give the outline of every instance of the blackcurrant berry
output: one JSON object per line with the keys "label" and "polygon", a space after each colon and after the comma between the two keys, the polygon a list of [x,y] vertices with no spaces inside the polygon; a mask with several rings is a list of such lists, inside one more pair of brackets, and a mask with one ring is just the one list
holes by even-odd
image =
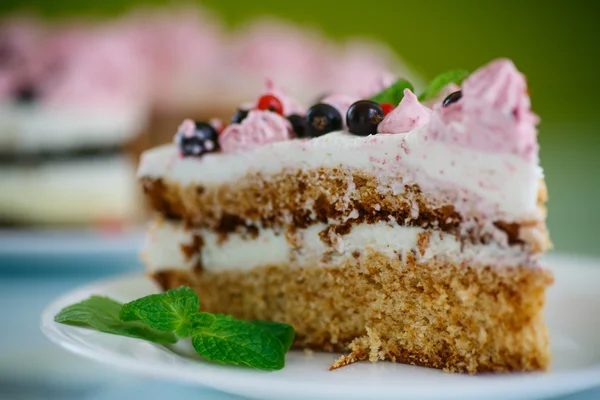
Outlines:
{"label": "blackcurrant berry", "polygon": [[343,125],[342,117],[339,111],[334,107],[328,104],[319,103],[309,108],[306,114],[307,132],[306,137],[317,137],[333,131],[341,130]]}
{"label": "blackcurrant berry", "polygon": [[444,107],[446,107],[451,104],[459,101],[462,97],[462,91],[459,90],[450,94],[443,100],[442,105]]}
{"label": "blackcurrant berry", "polygon": [[236,123],[238,124],[242,122],[247,116],[249,112],[249,110],[242,109],[238,109],[231,119],[231,123]]}
{"label": "blackcurrant berry", "polygon": [[368,100],[360,100],[351,105],[347,112],[346,119],[347,126],[350,133],[361,136],[367,136],[377,133],[377,126],[384,118],[384,112],[382,108],[378,103]]}
{"label": "blackcurrant berry", "polygon": [[297,114],[293,114],[286,117],[291,124],[295,133],[297,138],[304,138],[308,137],[307,124],[306,119],[302,116]]}
{"label": "blackcurrant berry", "polygon": [[185,156],[199,156],[205,153],[218,150],[218,134],[213,126],[205,122],[195,122],[195,128],[192,134],[181,130],[177,133],[176,142],[180,150],[180,153]]}
{"label": "blackcurrant berry", "polygon": [[14,94],[14,98],[17,103],[28,104],[32,103],[36,100],[38,96],[38,92],[36,88],[31,84],[27,84],[22,86],[18,88]]}

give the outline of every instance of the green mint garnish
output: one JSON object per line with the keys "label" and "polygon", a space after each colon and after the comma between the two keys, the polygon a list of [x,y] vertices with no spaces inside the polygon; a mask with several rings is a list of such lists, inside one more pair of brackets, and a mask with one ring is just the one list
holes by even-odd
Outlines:
{"label": "green mint garnish", "polygon": [[295,332],[293,328],[289,325],[276,322],[256,320],[250,322],[268,332],[278,339],[282,344],[285,350],[287,351],[291,348],[295,336]]}
{"label": "green mint garnish", "polygon": [[[123,306],[120,313],[121,320],[126,321],[134,321],[138,320],[157,330],[169,332],[175,331],[176,335],[181,338],[186,338],[192,335],[193,328],[191,318],[198,314],[199,304],[199,300],[197,295],[190,287],[180,287],[163,293],[150,295],[128,303]],[[214,320],[214,316],[208,314],[208,316],[204,315],[201,323],[209,326]]]}
{"label": "green mint garnish", "polygon": [[210,327],[196,332],[192,338],[192,343],[197,352],[205,358],[213,361],[230,363],[240,365],[245,365],[264,370],[277,370],[283,368],[285,361],[285,350],[281,341],[274,336],[257,325],[243,321],[224,315],[217,315],[217,321]]}
{"label": "green mint garnish", "polygon": [[198,311],[200,303],[197,295],[190,287],[180,287],[163,293],[146,296],[123,305],[106,297],[93,296],[86,300],[63,309],[55,318],[56,322],[77,325],[86,325],[108,333],[139,338],[159,343],[175,343],[178,338],[192,338],[192,343],[197,352],[206,359],[229,364],[244,365],[263,370],[275,370],[283,368],[285,361],[285,355],[292,345],[295,333],[291,326],[275,322],[259,321],[246,322],[229,316]]}
{"label": "green mint garnish", "polygon": [[176,343],[177,339],[173,333],[159,331],[139,322],[129,322],[120,320],[119,315],[122,304],[106,297],[92,296],[86,300],[85,300],[62,309],[54,318],[55,322],[72,325],[92,327],[102,332],[142,339],[153,342],[160,343]]}
{"label": "green mint garnish", "polygon": [[420,102],[426,101],[436,97],[447,85],[452,83],[460,85],[465,78],[469,75],[468,71],[461,69],[454,70],[448,71],[437,76],[432,80],[426,89],[418,98]]}
{"label": "green mint garnish", "polygon": [[414,91],[413,87],[407,80],[403,79],[399,79],[387,88],[371,97],[370,100],[376,102],[380,104],[385,103],[389,103],[395,106],[397,106],[404,97],[404,90],[408,88],[412,91]]}

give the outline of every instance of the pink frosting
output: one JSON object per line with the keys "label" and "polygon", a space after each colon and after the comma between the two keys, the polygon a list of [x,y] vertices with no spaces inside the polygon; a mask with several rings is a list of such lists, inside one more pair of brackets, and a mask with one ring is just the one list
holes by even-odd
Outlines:
{"label": "pink frosting", "polygon": [[470,147],[490,152],[504,152],[513,153],[528,159],[537,154],[537,124],[539,119],[530,109],[530,99],[528,95],[525,77],[519,72],[511,61],[506,59],[499,59],[476,71],[463,82],[462,99],[443,108],[439,103],[434,109],[429,127],[433,139]]}
{"label": "pink frosting", "polygon": [[178,133],[181,132],[185,137],[189,138],[193,137],[195,130],[195,122],[191,119],[185,119],[180,125],[178,128]]}
{"label": "pink frosting", "polygon": [[389,87],[398,79],[396,75],[386,71],[382,71],[373,76],[369,79],[365,77],[365,82],[363,86],[357,90],[357,95],[362,98],[368,98]]}
{"label": "pink frosting", "polygon": [[135,56],[133,42],[120,34],[103,28],[83,31],[63,32],[58,35],[49,43],[50,49],[54,49],[56,54],[62,55],[55,63],[56,67],[49,71],[37,84],[43,96],[41,100],[49,104],[78,104],[86,106],[120,107],[138,103],[147,97],[147,77],[143,62]]}
{"label": "pink frosting", "polygon": [[221,149],[226,152],[252,149],[268,143],[288,140],[292,138],[292,127],[288,120],[280,115],[271,111],[255,110],[251,110],[246,118],[241,123],[228,125],[219,137],[219,141]]}
{"label": "pink frosting", "polygon": [[223,131],[225,127],[225,125],[221,119],[217,118],[212,118],[209,120],[209,124],[219,133]]}
{"label": "pink frosting", "polygon": [[269,94],[273,95],[278,98],[281,102],[283,107],[283,114],[287,116],[288,115],[296,114],[301,115],[305,115],[305,109],[293,98],[289,96],[282,92],[279,88],[275,86],[272,80],[268,79],[266,81],[266,86],[267,90],[265,94]]}
{"label": "pink frosting", "polygon": [[44,105],[53,106],[74,105],[78,107],[120,107],[132,103],[138,104],[146,98],[146,87],[144,62],[134,55],[134,43],[111,26],[71,23],[55,27],[46,26],[40,22],[24,22],[16,19],[12,25],[8,24],[0,28],[0,35],[4,52],[9,51],[10,61],[4,66],[0,66],[0,97],[11,99],[18,90],[25,86],[32,86],[36,93],[36,100]]}
{"label": "pink frosting", "polygon": [[44,58],[40,56],[44,51],[43,40],[47,35],[46,30],[36,20],[22,16],[9,20],[0,21],[0,99],[11,96],[21,86],[28,83],[31,77],[39,75],[45,68],[46,63]]}
{"label": "pink frosting", "polygon": [[324,88],[333,93],[340,93],[361,98],[368,98],[391,85],[397,77],[389,71],[403,72],[399,66],[395,55],[382,43],[366,39],[349,39],[343,46],[329,49],[333,57],[329,57],[329,68]]}
{"label": "pink frosting", "polygon": [[159,108],[170,109],[191,101],[196,107],[198,98],[205,99],[215,79],[215,74],[218,73],[222,54],[222,34],[220,25],[214,16],[198,7],[184,6],[150,11],[137,11],[118,22],[123,38],[135,41],[134,54],[144,61],[144,66],[152,76],[151,86],[153,99]]}
{"label": "pink frosting", "polygon": [[435,97],[428,100],[422,103],[427,107],[432,108],[433,108],[435,104],[442,103],[445,98],[452,93],[461,90],[460,86],[459,86],[454,83],[449,83],[451,84],[446,85],[439,94]]}
{"label": "pink frosting", "polygon": [[346,114],[349,108],[352,104],[361,98],[342,94],[334,94],[325,97],[319,102],[331,105],[339,111],[342,117],[343,123],[346,127]]}
{"label": "pink frosting", "polygon": [[426,125],[430,122],[431,110],[420,103],[415,95],[409,89],[405,89],[403,98],[397,107],[388,114],[378,126],[378,133],[403,133],[408,132],[420,126]]}

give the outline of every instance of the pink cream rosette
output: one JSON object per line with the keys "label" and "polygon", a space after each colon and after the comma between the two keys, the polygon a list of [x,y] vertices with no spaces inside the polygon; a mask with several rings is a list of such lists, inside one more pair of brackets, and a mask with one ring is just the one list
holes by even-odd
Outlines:
{"label": "pink cream rosette", "polygon": [[511,61],[506,59],[499,59],[477,70],[462,83],[462,99],[445,107],[438,103],[434,108],[429,126],[432,139],[491,152],[503,152],[516,154],[527,159],[533,157],[538,150],[536,125],[540,120],[531,110],[525,77],[519,72]]}
{"label": "pink cream rosette", "polygon": [[292,127],[288,120],[280,115],[271,111],[255,110],[251,110],[246,117],[241,123],[228,125],[219,137],[219,143],[222,150],[227,152],[252,149],[268,143],[288,140],[292,138]]}

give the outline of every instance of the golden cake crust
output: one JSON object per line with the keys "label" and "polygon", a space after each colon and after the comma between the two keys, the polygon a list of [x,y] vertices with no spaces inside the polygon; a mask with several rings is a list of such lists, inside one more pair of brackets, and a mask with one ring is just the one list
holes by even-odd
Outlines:
{"label": "golden cake crust", "polygon": [[331,368],[335,368],[359,360],[388,360],[443,369],[454,372],[518,371],[547,369],[550,361],[548,332],[542,318],[546,287],[553,281],[551,271],[523,266],[501,268],[434,261],[419,264],[413,256],[391,258],[381,253],[367,251],[348,259],[345,263],[334,268],[290,268],[283,265],[262,267],[246,271],[225,271],[221,272],[172,270],[155,273],[151,276],[164,290],[186,284],[193,287],[199,294],[203,311],[232,314],[236,318],[272,320],[289,323],[297,330],[295,347],[330,351],[351,352]]}

